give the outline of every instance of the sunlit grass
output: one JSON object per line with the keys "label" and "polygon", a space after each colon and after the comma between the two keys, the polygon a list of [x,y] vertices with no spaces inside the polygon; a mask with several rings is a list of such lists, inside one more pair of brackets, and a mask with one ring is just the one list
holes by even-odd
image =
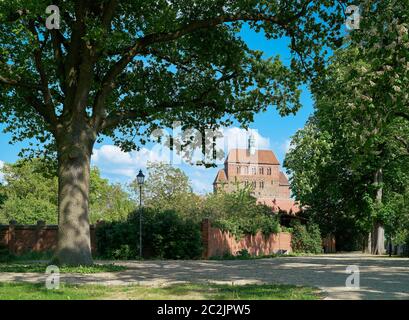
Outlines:
{"label": "sunlit grass", "polygon": [[12,283],[0,283],[0,300],[62,300],[117,299],[159,300],[168,299],[176,300],[181,299],[210,300],[217,299],[226,300],[312,300],[321,299],[317,289],[306,287],[302,287],[287,285],[229,285],[207,284],[178,284],[161,287],[152,287],[131,285],[127,286],[78,285],[66,285],[62,284],[59,289],[47,290],[44,284]]}

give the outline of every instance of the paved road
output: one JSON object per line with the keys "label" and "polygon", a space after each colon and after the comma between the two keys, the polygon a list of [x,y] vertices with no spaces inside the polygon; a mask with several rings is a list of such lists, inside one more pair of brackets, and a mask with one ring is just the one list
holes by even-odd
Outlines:
{"label": "paved road", "polygon": [[[323,290],[327,299],[409,299],[409,258],[400,258],[378,257],[350,254],[338,254],[307,257],[295,257],[268,259],[228,261],[139,261],[123,262],[119,264],[126,265],[129,269],[116,273],[103,273],[86,275],[72,274],[63,274],[61,281],[68,283],[87,283],[113,285],[137,284],[142,285],[162,285],[171,283],[194,282],[207,282],[236,284],[259,283],[277,283],[316,286]],[[46,276],[32,273],[25,274],[9,273],[0,273],[0,281],[22,281],[35,282],[44,281]],[[347,276],[346,268],[352,265],[358,266],[360,273],[360,288],[356,289],[344,287]]]}

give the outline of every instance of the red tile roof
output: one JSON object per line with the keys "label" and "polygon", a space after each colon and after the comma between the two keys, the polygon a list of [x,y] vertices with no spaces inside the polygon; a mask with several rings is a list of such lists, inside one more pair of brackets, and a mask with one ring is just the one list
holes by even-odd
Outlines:
{"label": "red tile roof", "polygon": [[256,150],[254,155],[250,154],[248,149],[231,149],[226,159],[226,162],[237,163],[246,163],[263,164],[278,165],[280,164],[272,150]]}
{"label": "red tile roof", "polygon": [[280,171],[279,176],[279,185],[282,186],[290,186],[290,184],[288,180],[288,179],[284,173]]}
{"label": "red tile roof", "polygon": [[214,184],[218,182],[227,182],[227,178],[225,172],[225,171],[226,170],[223,169],[219,170],[214,181]]}
{"label": "red tile roof", "polygon": [[294,200],[292,199],[286,199],[266,198],[261,198],[257,199],[258,203],[267,205],[273,209],[273,211],[284,211],[288,213],[289,214],[295,214],[299,212],[300,210],[299,204]]}

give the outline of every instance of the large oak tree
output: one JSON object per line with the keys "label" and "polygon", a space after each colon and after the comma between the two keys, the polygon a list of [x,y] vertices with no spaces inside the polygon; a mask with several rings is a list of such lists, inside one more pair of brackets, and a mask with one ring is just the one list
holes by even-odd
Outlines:
{"label": "large oak tree", "polygon": [[[57,153],[59,182],[59,235],[57,255],[60,263],[79,264],[92,264],[90,248],[88,208],[90,159],[94,143],[104,136],[109,136],[125,150],[136,148],[153,129],[162,126],[170,126],[173,120],[197,129],[222,123],[227,124],[234,118],[244,124],[252,120],[253,114],[274,105],[282,115],[298,111],[299,105],[299,85],[322,69],[326,46],[338,45],[344,9],[341,1],[324,0],[258,0],[142,0],[54,1],[61,15],[60,29],[48,30],[45,26],[49,1],[35,0],[31,1],[8,0],[0,2],[0,121],[6,124],[6,131],[13,132],[13,141],[35,138]],[[292,54],[288,64],[283,63],[279,57],[264,59],[262,52],[251,50],[240,37],[240,31],[245,24],[257,32],[262,31],[268,39],[286,37]]]}

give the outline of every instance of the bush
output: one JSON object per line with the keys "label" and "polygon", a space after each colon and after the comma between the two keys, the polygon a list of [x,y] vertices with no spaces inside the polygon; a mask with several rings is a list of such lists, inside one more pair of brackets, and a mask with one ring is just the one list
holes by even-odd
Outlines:
{"label": "bush", "polygon": [[273,233],[279,233],[281,229],[279,222],[278,216],[274,216],[270,214],[261,213],[257,216],[245,217],[239,217],[235,218],[231,217],[224,219],[220,219],[213,222],[212,225],[219,228],[223,231],[227,231],[233,235],[237,239],[243,238],[243,235],[248,234],[254,235],[259,232],[262,232],[265,236],[269,235]]}
{"label": "bush", "polygon": [[116,249],[112,249],[108,252],[108,256],[113,259],[124,260],[128,260],[136,257],[137,256],[135,252],[131,247],[130,245],[126,244],[122,244]]}
{"label": "bush", "polygon": [[237,251],[235,255],[230,252],[231,251],[226,251],[221,255],[217,255],[209,257],[210,260],[248,260],[257,258],[257,256],[253,256],[249,253],[247,249],[242,249],[239,251]]}
{"label": "bush", "polygon": [[318,225],[314,224],[303,225],[298,221],[294,221],[291,223],[292,233],[292,248],[294,252],[303,253],[311,253],[315,254],[322,253],[322,241],[320,231]]}
{"label": "bush", "polygon": [[217,194],[209,196],[206,202],[205,207],[208,217],[212,220],[212,224],[224,231],[228,231],[238,239],[242,238],[244,234],[254,234],[261,232],[266,235],[281,232],[278,215],[272,214],[270,207],[264,205],[258,204],[256,199],[250,194],[249,190],[244,189],[231,193],[227,193],[221,192]]}
{"label": "bush", "polygon": [[249,250],[243,249],[239,251],[238,250],[236,257],[237,255],[238,259],[250,259],[252,257],[248,251]]}
{"label": "bush", "polygon": [[51,260],[53,256],[53,252],[51,251],[39,251],[41,252],[33,251],[27,251],[22,253],[18,255],[10,253],[8,247],[4,245],[0,245],[0,262],[21,262],[25,261],[42,260]]}
{"label": "bush", "polygon": [[[143,253],[144,257],[170,259],[192,259],[200,257],[202,252],[200,225],[188,219],[181,218],[176,212],[171,210],[161,211],[150,209],[144,209],[142,215],[143,218],[142,229]],[[133,259],[138,258],[139,250],[139,210],[129,217],[126,222],[113,222],[100,227],[97,230],[98,253],[101,257],[111,259]]]}
{"label": "bush", "polygon": [[8,247],[4,246],[5,245],[0,245],[0,262],[6,262],[11,261],[13,256],[10,253]]}

